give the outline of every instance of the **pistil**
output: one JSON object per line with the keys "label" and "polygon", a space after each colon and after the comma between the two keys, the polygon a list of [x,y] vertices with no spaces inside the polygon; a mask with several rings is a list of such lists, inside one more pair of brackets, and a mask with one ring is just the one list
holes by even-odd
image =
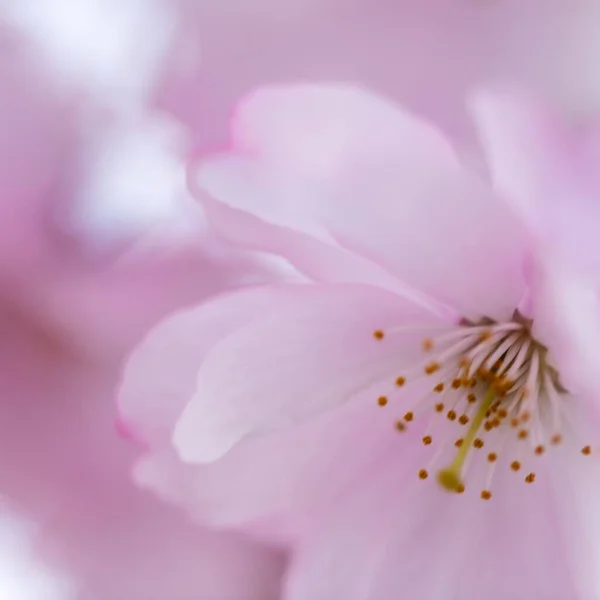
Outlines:
{"label": "pistil", "polygon": [[469,428],[463,439],[462,443],[458,449],[454,459],[449,466],[439,471],[437,477],[439,483],[448,491],[456,492],[464,488],[464,484],[461,476],[463,467],[468,454],[472,447],[478,432],[496,396],[496,392],[493,387],[490,387],[472,420]]}

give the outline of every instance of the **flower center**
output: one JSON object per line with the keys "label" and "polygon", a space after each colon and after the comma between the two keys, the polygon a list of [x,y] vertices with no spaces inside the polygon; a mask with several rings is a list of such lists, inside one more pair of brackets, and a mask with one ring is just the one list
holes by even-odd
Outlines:
{"label": "flower center", "polygon": [[[558,372],[547,362],[547,349],[531,337],[530,324],[517,313],[513,320],[503,323],[486,322],[475,324],[465,321],[457,326],[435,328],[435,335],[422,339],[422,350],[427,358],[396,378],[395,385],[397,389],[417,380],[432,380],[429,393],[412,402],[402,419],[396,421],[396,429],[403,433],[422,414],[429,414],[429,424],[421,442],[427,447],[438,440],[436,429],[440,432],[439,448],[430,465],[419,470],[419,479],[428,479],[433,468],[437,469],[437,481],[447,491],[464,493],[467,473],[474,468],[474,463],[485,464],[485,482],[479,496],[486,501],[492,497],[491,486],[495,470],[500,464],[516,473],[525,472],[524,481],[530,484],[535,481],[536,471],[524,468],[536,457],[543,456],[549,447],[560,445],[563,439],[562,430],[566,419],[565,410],[570,396],[560,382]],[[387,331],[377,330],[373,334],[376,341],[383,342],[387,336],[402,334],[406,328]],[[378,405],[388,406],[388,396],[379,396]],[[584,446],[581,451],[585,456],[591,454],[591,446]],[[443,464],[439,461],[451,453],[454,457]]]}

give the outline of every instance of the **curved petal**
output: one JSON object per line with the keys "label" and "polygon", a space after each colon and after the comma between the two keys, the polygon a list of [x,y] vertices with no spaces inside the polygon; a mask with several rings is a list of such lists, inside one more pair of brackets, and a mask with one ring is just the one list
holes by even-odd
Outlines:
{"label": "curved petal", "polygon": [[[326,283],[343,282],[366,283],[380,286],[393,291],[415,295],[415,292],[402,285],[400,281],[380,266],[337,245],[291,228],[273,225],[246,212],[233,208],[202,194],[205,213],[217,231],[243,247],[275,253],[283,256],[300,271],[315,281]],[[222,164],[223,184],[229,187],[238,184],[238,194],[246,195],[254,188],[247,180],[236,181],[236,175],[242,174],[230,160],[224,159]],[[223,197],[223,187],[217,187],[214,195]],[[236,197],[236,192],[232,192],[232,197]],[[197,191],[197,198],[202,193]]]}
{"label": "curved petal", "polygon": [[400,326],[435,322],[434,317],[422,308],[392,293],[370,286],[340,284],[328,286],[298,286],[295,295],[279,303],[275,310],[263,315],[215,345],[200,368],[196,393],[187,406],[174,432],[174,443],[185,462],[210,462],[219,458],[246,436],[265,433],[287,426],[345,403],[350,397],[412,361],[416,362],[420,348],[419,330],[403,335],[390,335],[381,340],[374,338],[374,332]]}
{"label": "curved petal", "polygon": [[508,91],[482,91],[474,96],[471,103],[496,189],[525,223],[553,262],[559,258],[569,261],[571,268],[597,273],[599,264],[598,225],[600,218],[600,207],[597,201],[600,185],[597,168],[600,133],[597,123],[589,122],[577,127],[571,126],[555,111],[525,94]]}
{"label": "curved petal", "polygon": [[509,315],[521,298],[524,285],[521,265],[525,242],[517,221],[477,179],[463,170],[447,141],[435,129],[373,94],[347,86],[298,85],[266,88],[253,94],[241,105],[234,123],[234,144],[238,153],[246,156],[245,160],[232,160],[230,175],[245,169],[245,178],[255,184],[248,195],[223,189],[222,161],[208,161],[196,170],[195,182],[221,201],[277,225],[289,227],[328,242],[334,242],[384,266],[407,283],[453,306],[464,314]]}
{"label": "curved petal", "polygon": [[[565,444],[553,462],[551,475],[561,514],[560,522],[565,540],[565,548],[570,566],[577,578],[580,588],[578,598],[596,597],[600,592],[600,520],[597,504],[600,497],[600,456],[598,452],[600,439],[600,408],[598,402],[598,390],[597,386],[591,395],[573,395],[570,402],[569,413],[570,435],[565,438]],[[586,455],[581,452],[582,448],[589,444],[592,450],[591,455]]]}
{"label": "curved petal", "polygon": [[344,598],[348,600],[392,600],[402,597],[412,598],[478,600],[483,597],[498,600],[509,598],[550,598],[574,600],[592,595],[580,595],[567,564],[564,542],[560,535],[560,523],[547,485],[529,487],[519,481],[512,485],[507,480],[515,475],[511,472],[503,473],[493,482],[512,488],[485,503],[476,494],[460,496],[447,494],[428,482],[415,481],[416,460],[392,464],[385,475],[380,474],[363,484],[347,502],[338,506],[317,523],[300,546],[288,574],[286,598],[291,600]]}
{"label": "curved petal", "polygon": [[[201,522],[219,526],[242,528],[276,540],[288,542],[300,536],[313,514],[345,501],[346,496],[392,456],[402,456],[408,441],[420,446],[420,436],[409,431],[399,435],[394,423],[404,412],[401,398],[391,397],[389,406],[383,411],[374,400],[378,395],[389,391],[389,383],[383,382],[380,391],[368,390],[342,407],[301,423],[295,427],[264,436],[248,438],[240,443],[221,459],[208,465],[191,465],[182,463],[171,448],[155,449],[136,465],[135,476],[138,483],[151,489],[162,497],[184,508]],[[425,396],[430,386],[426,383],[427,390],[411,388],[407,393]]]}
{"label": "curved petal", "polygon": [[600,296],[596,287],[567,269],[558,261],[550,265],[540,263],[531,281],[532,288],[531,305],[534,317],[533,333],[549,350],[549,360],[558,371],[563,386],[572,393],[596,393],[599,384],[598,357],[600,349],[597,333],[600,329]]}
{"label": "curved petal", "polygon": [[120,416],[127,429],[136,437],[155,444],[165,443],[170,437],[178,418],[195,391],[197,378],[200,367],[213,345],[261,315],[270,313],[282,298],[292,294],[295,286],[266,286],[240,290],[220,296],[200,305],[180,311],[166,318],[153,328],[128,359],[122,374],[118,400]]}

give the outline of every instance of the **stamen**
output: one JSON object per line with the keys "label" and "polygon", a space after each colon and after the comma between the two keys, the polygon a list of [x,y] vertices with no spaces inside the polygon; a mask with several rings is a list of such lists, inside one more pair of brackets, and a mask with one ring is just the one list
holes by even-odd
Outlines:
{"label": "stamen", "polygon": [[422,347],[425,352],[431,351],[434,347],[434,343],[432,339],[430,338],[425,338],[422,343]]}
{"label": "stamen", "polygon": [[[543,456],[549,449],[562,443],[565,424],[569,425],[568,404],[564,402],[565,390],[559,381],[558,374],[547,362],[547,349],[531,337],[530,324],[517,314],[513,320],[502,324],[488,323],[473,325],[464,319],[459,325],[411,326],[374,330],[374,340],[383,340],[397,334],[424,331],[420,349],[428,354],[397,376],[391,376],[390,387],[401,388],[414,381],[424,382],[428,376],[435,375],[426,386],[427,394],[419,398],[402,396],[404,416],[395,422],[396,431],[404,432],[425,414],[429,412],[429,424],[421,434],[423,446],[432,446],[436,437],[434,457],[417,474],[422,479],[428,479],[431,473],[436,473],[439,484],[448,491],[463,493],[466,487],[463,479],[470,470],[470,463],[480,461],[485,467],[485,479],[479,486],[481,499],[490,500],[495,469],[506,464],[512,471],[522,473],[526,483],[534,483],[536,476],[535,472],[527,473],[529,459],[524,456],[527,451],[536,456]],[[376,398],[378,405],[384,407],[395,401],[392,390]],[[446,467],[441,469],[439,460],[454,445],[454,456]],[[454,422],[461,433],[442,433],[441,444],[438,428],[449,431]],[[581,454],[588,457],[592,452],[592,446],[582,444]],[[485,452],[475,452],[485,447]]]}
{"label": "stamen", "polygon": [[388,398],[385,396],[380,396],[378,399],[378,405],[382,407],[386,406],[388,403]]}
{"label": "stamen", "polygon": [[404,422],[397,420],[395,424],[397,431],[401,432],[401,433],[406,431],[407,428]]}
{"label": "stamen", "polygon": [[440,369],[440,365],[436,362],[432,362],[425,366],[424,370],[426,375],[430,375],[434,373]]}

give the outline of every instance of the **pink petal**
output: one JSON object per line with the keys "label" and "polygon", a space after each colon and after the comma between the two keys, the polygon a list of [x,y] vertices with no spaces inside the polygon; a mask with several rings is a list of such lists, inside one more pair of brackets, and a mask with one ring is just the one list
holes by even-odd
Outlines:
{"label": "pink petal", "polygon": [[[238,210],[211,198],[200,190],[196,190],[197,196],[201,197],[206,214],[211,223],[221,234],[240,246],[255,250],[271,252],[283,256],[300,271],[317,282],[344,282],[367,283],[380,286],[397,292],[412,293],[391,274],[377,264],[346,249],[333,242],[321,240],[313,236],[288,227],[273,225],[242,210]],[[221,166],[215,165],[217,169],[222,167],[223,175],[222,184],[234,189],[232,197],[242,195],[247,197],[254,184],[243,177],[238,177],[242,173],[225,158]],[[222,191],[221,183],[217,183],[217,190]]]}
{"label": "pink petal", "polygon": [[[593,454],[589,457],[582,457],[580,452],[583,442],[579,445],[573,444],[569,448],[569,454],[563,453],[554,466],[553,478],[562,517],[560,523],[564,537],[565,552],[569,560],[569,564],[579,583],[579,591],[578,598],[594,597],[600,587],[600,546],[598,536],[600,529],[600,521],[596,500],[600,495],[600,465],[596,456],[597,446],[592,449]],[[600,430],[596,419],[596,432]]]}
{"label": "pink petal", "polygon": [[287,579],[286,598],[320,600],[343,598],[350,600],[394,600],[400,597],[440,600],[455,598],[466,600],[521,598],[579,598],[577,584],[573,581],[561,532],[560,515],[553,504],[552,492],[544,482],[528,487],[510,471],[499,474],[493,483],[499,493],[488,502],[482,501],[477,495],[451,496],[433,484],[416,479],[418,458],[413,461],[396,461],[390,464],[385,475],[380,474],[364,482],[345,503],[340,503],[317,523],[299,547]]}
{"label": "pink petal", "polygon": [[187,406],[175,430],[174,443],[185,462],[210,462],[220,457],[246,436],[260,434],[297,423],[306,418],[343,404],[350,397],[386,376],[394,380],[396,369],[416,361],[420,350],[419,331],[408,337],[390,335],[379,341],[374,338],[374,331],[401,325],[434,322],[434,318],[426,311],[394,294],[374,287],[342,284],[330,286],[298,286],[294,295],[280,301],[275,310],[261,316],[215,345],[200,367],[196,393]]}
{"label": "pink petal", "polygon": [[384,266],[405,282],[455,307],[464,314],[508,315],[520,300],[524,287],[522,268],[524,241],[518,223],[504,207],[496,201],[482,183],[462,169],[448,142],[433,128],[374,95],[351,87],[306,85],[266,88],[251,95],[240,108],[234,124],[234,142],[238,151],[253,155],[253,161],[232,159],[228,175],[239,180],[239,169],[246,169],[245,180],[254,183],[249,194],[242,194],[224,186],[223,162],[208,162],[196,173],[196,181],[217,199],[280,226],[286,226],[347,248]]}
{"label": "pink petal", "polygon": [[600,349],[597,333],[600,328],[600,296],[596,287],[586,280],[573,274],[557,261],[554,265],[541,265],[532,283],[532,307],[534,311],[533,334],[549,348],[549,360],[559,371],[562,384],[572,393],[597,392],[599,383],[597,361]]}
{"label": "pink petal", "polygon": [[[389,392],[389,381],[383,381],[380,390],[371,389],[358,395],[345,405],[290,428],[269,435],[249,438],[243,441],[217,462],[207,465],[191,465],[182,463],[171,448],[153,448],[136,467],[135,475],[138,483],[155,491],[162,497],[184,508],[200,521],[227,527],[236,526],[275,539],[288,541],[302,535],[306,524],[312,522],[312,515],[345,501],[349,490],[354,489],[392,456],[400,456],[408,449],[399,438],[409,437],[418,448],[421,439],[408,433],[399,435],[394,423],[402,414],[402,408],[397,406],[397,397],[390,398],[390,407],[382,410],[375,401],[379,394]],[[413,394],[425,395],[429,389],[412,389]]]}
{"label": "pink petal", "polygon": [[268,314],[276,308],[281,295],[286,296],[286,288],[259,287],[242,290],[209,301],[201,305],[180,311],[160,322],[136,348],[126,364],[119,392],[119,406],[121,418],[130,425],[137,437],[156,444],[169,440],[176,422],[195,391],[198,374],[201,364],[216,343],[263,314]]}
{"label": "pink petal", "polygon": [[600,212],[596,199],[600,190],[600,181],[596,167],[598,158],[596,141],[600,138],[598,123],[570,124],[557,111],[522,93],[489,91],[476,94],[473,98],[472,107],[480,132],[495,187],[515,212],[526,224],[551,261],[561,260],[568,261],[573,269],[597,271],[599,251],[597,229]]}

